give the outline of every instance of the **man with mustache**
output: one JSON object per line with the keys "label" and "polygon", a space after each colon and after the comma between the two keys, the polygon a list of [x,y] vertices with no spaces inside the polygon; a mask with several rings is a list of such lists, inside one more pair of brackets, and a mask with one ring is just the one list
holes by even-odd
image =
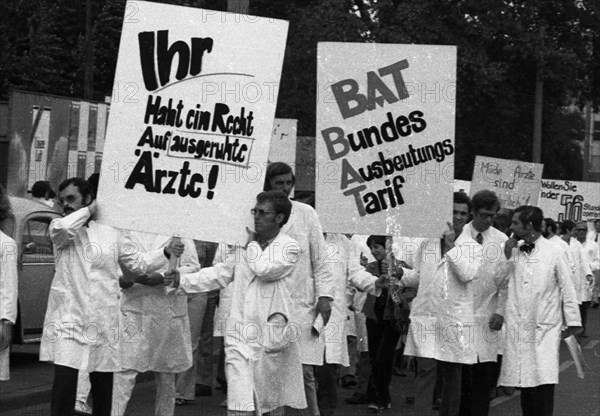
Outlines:
{"label": "man with mustache", "polygon": [[40,350],[40,360],[54,362],[54,379],[51,397],[51,416],[72,415],[74,410],[78,371],[90,372],[91,390],[94,404],[93,415],[110,416],[114,372],[120,369],[118,344],[115,331],[118,327],[119,297],[119,266],[115,258],[115,250],[119,250],[119,231],[95,221],[97,206],[92,197],[90,183],[80,178],[72,178],[60,183],[58,201],[65,216],[52,220],[49,229],[55,253],[56,271],[50,291]]}

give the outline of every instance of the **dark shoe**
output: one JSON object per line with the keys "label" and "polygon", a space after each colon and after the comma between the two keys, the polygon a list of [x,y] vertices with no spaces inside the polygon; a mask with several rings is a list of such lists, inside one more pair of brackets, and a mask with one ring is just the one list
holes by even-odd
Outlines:
{"label": "dark shoe", "polygon": [[204,385],[200,384],[196,384],[195,389],[195,396],[212,396],[212,391],[211,387]]}
{"label": "dark shoe", "polygon": [[360,392],[356,392],[350,397],[344,398],[344,402],[352,405],[363,404],[367,403],[366,398],[364,394]]}
{"label": "dark shoe", "polygon": [[358,386],[358,384],[354,377],[350,375],[346,375],[341,378],[341,383],[340,383],[342,388],[347,388],[351,389],[359,387]]}
{"label": "dark shoe", "polygon": [[415,402],[415,397],[413,396],[407,396],[405,400],[406,404],[414,404]]}
{"label": "dark shoe", "polygon": [[441,399],[436,399],[432,407],[432,410],[439,410],[441,406]]}
{"label": "dark shoe", "polygon": [[176,398],[175,401],[175,406],[187,405],[192,403],[193,402],[192,400],[188,400],[180,398]]}
{"label": "dark shoe", "polygon": [[372,413],[377,414],[381,413],[383,409],[377,404],[375,403],[370,403],[367,407],[368,413]]}

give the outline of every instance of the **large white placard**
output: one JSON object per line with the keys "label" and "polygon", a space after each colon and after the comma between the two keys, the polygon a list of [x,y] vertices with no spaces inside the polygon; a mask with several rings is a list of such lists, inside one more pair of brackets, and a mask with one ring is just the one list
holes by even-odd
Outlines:
{"label": "large white placard", "polygon": [[271,136],[287,33],[288,22],[271,19],[146,2],[127,2],[115,78],[115,92],[127,86],[134,93],[114,99],[109,116],[99,190],[100,221],[117,227],[212,241],[240,242],[246,239],[245,228],[252,220],[249,210],[255,202],[255,197],[262,189]]}
{"label": "large white placard", "polygon": [[513,209],[523,205],[537,205],[538,198],[541,187],[541,180],[543,168],[543,164],[513,160],[495,158],[480,156],[476,156],[470,190],[471,197],[477,192],[483,189],[488,189],[494,191],[498,196],[502,208]]}
{"label": "large white placard", "polygon": [[452,46],[349,43],[318,43],[317,158],[316,207],[325,231],[431,237],[439,237],[452,215],[452,184],[454,172],[454,137],[456,74],[456,48]]}
{"label": "large white placard", "polygon": [[560,221],[568,219],[576,222],[581,221],[592,221],[596,219],[600,219],[600,184],[598,183],[562,180],[555,180],[541,179],[542,188],[538,205],[544,212],[544,216]]}

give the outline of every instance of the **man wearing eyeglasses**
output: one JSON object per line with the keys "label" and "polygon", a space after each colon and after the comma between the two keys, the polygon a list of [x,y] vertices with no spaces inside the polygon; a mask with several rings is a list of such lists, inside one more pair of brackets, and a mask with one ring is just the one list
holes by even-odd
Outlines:
{"label": "man wearing eyeglasses", "polygon": [[467,291],[472,300],[472,343],[461,361],[463,365],[461,400],[461,415],[484,416],[489,412],[489,393],[495,386],[498,369],[497,359],[499,350],[500,332],[503,325],[508,279],[508,265],[503,253],[503,247],[508,238],[504,233],[493,227],[493,223],[500,208],[500,203],[495,193],[489,190],[481,190],[472,197],[471,204],[472,221],[464,226],[463,231],[456,239],[456,246],[479,245],[483,250],[483,262],[476,275],[471,281],[466,281]]}
{"label": "man wearing eyeglasses", "polygon": [[242,256],[236,257],[232,248],[225,261],[193,273],[164,273],[164,285],[173,284],[186,293],[199,293],[226,287],[233,283],[233,292],[230,312],[226,322],[225,338],[226,368],[228,386],[227,397],[228,416],[247,416],[271,411],[281,415],[284,406],[301,409],[306,408],[300,352],[297,341],[298,336],[294,318],[298,312],[293,297],[295,288],[294,271],[299,261],[301,247],[295,240],[281,232],[281,227],[288,221],[292,207],[287,195],[278,191],[266,191],[258,195],[256,205],[251,211],[254,218],[254,232],[250,232],[249,241]]}
{"label": "man wearing eyeglasses", "polygon": [[584,261],[589,265],[592,276],[592,280],[588,279],[584,284],[585,288],[585,292],[583,295],[583,301],[580,310],[583,331],[580,333],[580,337],[587,337],[586,332],[587,312],[592,301],[597,300],[592,298],[593,294],[594,282],[600,278],[599,274],[600,264],[600,249],[598,244],[592,240],[588,240],[586,237],[587,231],[587,223],[584,221],[576,223],[575,234],[577,240],[582,246],[582,250]]}
{"label": "man wearing eyeglasses", "polygon": [[[315,209],[308,205],[297,201],[291,201],[292,209],[289,220],[282,228],[282,232],[290,236],[300,244],[301,254],[292,280],[295,287],[293,291],[298,313],[295,321],[301,326],[300,345],[302,357],[305,390],[308,407],[303,415],[314,416],[319,414],[314,366],[322,366],[324,362],[333,363],[340,361],[335,348],[328,348],[323,330],[319,336],[313,335],[312,326],[319,314],[323,317],[323,326],[328,322],[332,313],[332,302],[337,295],[339,297],[333,306],[342,308],[344,304],[344,294],[336,294],[334,276],[325,262],[328,257],[321,225]],[[266,174],[264,190],[278,190],[283,192],[289,197],[295,183],[295,176],[290,166],[281,162],[269,164]],[[321,382],[321,389],[331,391],[336,385],[324,387]]]}

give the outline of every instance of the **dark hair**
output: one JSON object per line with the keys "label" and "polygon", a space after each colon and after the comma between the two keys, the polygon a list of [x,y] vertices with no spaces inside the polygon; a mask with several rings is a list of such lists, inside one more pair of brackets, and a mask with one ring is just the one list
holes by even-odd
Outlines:
{"label": "dark hair", "polygon": [[494,228],[498,229],[504,233],[508,233],[508,231],[511,225],[512,219],[512,210],[508,210],[508,212],[505,212],[501,214],[497,215],[493,223]]}
{"label": "dark hair", "polygon": [[3,186],[1,184],[0,187],[0,221],[1,221],[9,217],[11,213],[11,207],[10,202],[8,198],[8,196]]}
{"label": "dark hair", "polygon": [[31,189],[31,193],[33,197],[38,198],[45,198],[47,193],[50,198],[54,198],[56,195],[52,189],[50,183],[47,181],[38,181],[33,184]]}
{"label": "dark hair", "polygon": [[573,230],[576,226],[575,222],[574,222],[570,220],[564,220],[561,224],[560,228],[561,234],[564,234]]}
{"label": "dark hair", "polygon": [[533,206],[521,206],[516,208],[514,212],[515,214],[519,214],[519,221],[525,226],[526,224],[531,222],[534,230],[541,233],[541,227],[543,219],[543,212],[540,208]]}
{"label": "dark hair", "polygon": [[91,187],[91,192],[93,200],[97,197],[97,193],[100,173],[93,173],[87,180]]}
{"label": "dark hair", "polygon": [[380,235],[372,235],[370,236],[369,236],[366,242],[366,243],[369,248],[373,246],[374,245],[380,245],[384,247],[385,247],[386,243],[386,236]]}
{"label": "dark hair", "polygon": [[70,178],[63,181],[59,186],[58,191],[61,192],[67,187],[72,184],[77,187],[84,200],[88,195],[92,195],[92,188],[90,184],[85,180],[81,178],[76,177]]}
{"label": "dark hair", "polygon": [[264,191],[270,191],[271,189],[270,181],[275,177],[280,175],[291,174],[292,176],[292,183],[295,184],[295,177],[294,173],[292,169],[288,164],[281,162],[274,162],[269,164],[266,171],[264,187],[263,188]]}
{"label": "dark hair", "polygon": [[471,198],[472,208],[473,212],[477,212],[481,209],[496,210],[500,210],[500,203],[497,196],[493,191],[487,190],[480,190]]}
{"label": "dark hair", "polygon": [[556,234],[557,232],[557,223],[551,218],[544,218],[544,221],[546,225],[546,229],[550,229],[553,234]]}
{"label": "dark hair", "polygon": [[292,209],[292,204],[288,197],[282,191],[276,190],[271,190],[259,193],[256,198],[258,203],[271,202],[276,213],[277,214],[284,213],[284,218],[280,226],[282,226],[287,223]]}
{"label": "dark hair", "polygon": [[468,195],[465,193],[461,191],[462,192],[454,192],[453,197],[453,203],[458,204],[466,204],[470,213],[471,209],[471,201]]}
{"label": "dark hair", "polygon": [[599,224],[600,222],[600,218],[594,220],[594,225]]}

